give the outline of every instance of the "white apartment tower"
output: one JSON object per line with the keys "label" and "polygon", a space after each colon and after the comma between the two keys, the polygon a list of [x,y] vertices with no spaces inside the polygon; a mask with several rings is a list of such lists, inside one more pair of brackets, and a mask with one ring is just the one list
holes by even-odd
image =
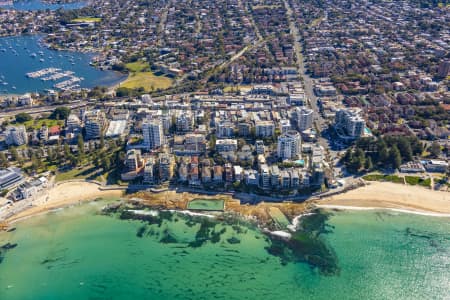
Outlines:
{"label": "white apartment tower", "polygon": [[278,141],[277,150],[278,157],[284,160],[289,159],[299,158],[301,154],[301,136],[299,132],[291,130],[282,135],[278,137]]}
{"label": "white apartment tower", "polygon": [[353,108],[354,109],[341,109],[336,112],[335,122],[335,126],[343,129],[348,136],[353,137],[359,137],[364,134],[365,126],[365,122],[361,115],[361,110]]}
{"label": "white apartment tower", "polygon": [[142,127],[144,142],[144,144],[149,150],[154,149],[161,147],[164,143],[164,132],[163,125],[161,121],[162,120],[154,119],[148,119],[143,122]]}
{"label": "white apartment tower", "polygon": [[313,123],[313,110],[305,107],[296,107],[294,113],[294,117],[297,123],[297,127],[300,132],[301,132],[308,129],[312,127]]}
{"label": "white apartment tower", "polygon": [[104,127],[105,127],[106,119],[104,112],[103,112],[99,110],[93,110],[85,113],[85,123],[86,139],[93,139],[98,138],[102,135]]}

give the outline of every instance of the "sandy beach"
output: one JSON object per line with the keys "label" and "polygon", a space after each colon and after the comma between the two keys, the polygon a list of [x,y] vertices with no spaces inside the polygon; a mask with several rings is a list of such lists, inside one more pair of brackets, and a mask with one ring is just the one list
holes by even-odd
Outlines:
{"label": "sandy beach", "polygon": [[371,182],[366,186],[337,195],[314,201],[319,206],[333,208],[343,208],[348,207],[349,209],[364,208],[386,208],[406,211],[441,214],[450,214],[450,193],[446,192],[436,191],[417,186],[413,186],[384,182]]}
{"label": "sandy beach", "polygon": [[[200,194],[178,193],[171,191],[160,193],[139,193],[131,196],[136,196],[151,206],[165,207],[169,209],[185,209],[188,201],[195,198],[222,198],[226,200],[226,209],[243,215],[261,220],[269,220],[270,218],[267,212],[270,207],[278,207],[287,217],[292,217],[310,209],[314,206],[333,209],[389,209],[406,212],[411,212],[433,216],[450,216],[450,193],[430,190],[422,187],[397,184],[385,182],[371,182],[366,186],[337,195],[317,200],[313,200],[302,203],[260,203],[256,205],[240,205],[240,201],[228,195],[219,195],[206,197]],[[43,195],[32,201],[32,206],[16,208],[18,212],[5,220],[11,223],[58,208],[72,205],[102,197],[120,197],[124,194],[122,190],[100,190],[98,184],[82,181],[60,183],[51,188]],[[12,206],[11,210],[16,209]]]}
{"label": "sandy beach", "polygon": [[47,193],[44,194],[32,202],[33,205],[26,209],[12,216],[6,220],[8,223],[12,223],[22,219],[46,212],[57,208],[64,207],[83,202],[93,200],[100,197],[119,197],[123,195],[123,191],[119,190],[100,190],[98,185],[94,183],[80,181],[78,182],[67,182],[61,183],[49,189]]}

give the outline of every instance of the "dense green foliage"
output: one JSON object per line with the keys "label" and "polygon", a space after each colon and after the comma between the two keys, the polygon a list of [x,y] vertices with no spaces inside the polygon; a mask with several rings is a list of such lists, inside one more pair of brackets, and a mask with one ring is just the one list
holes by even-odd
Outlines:
{"label": "dense green foliage", "polygon": [[425,187],[429,187],[431,184],[431,179],[429,178],[424,179],[420,177],[414,176],[405,176],[405,182],[411,185],[420,185]]}
{"label": "dense green foliage", "polygon": [[66,107],[57,107],[52,113],[50,116],[51,119],[58,120],[66,120],[68,117],[70,113],[70,108]]}
{"label": "dense green foliage", "polygon": [[374,174],[370,174],[368,175],[363,176],[363,179],[369,181],[386,181],[396,183],[404,183],[404,179],[395,175],[390,175]]}
{"label": "dense green foliage", "polygon": [[18,124],[19,123],[24,123],[28,121],[32,120],[32,116],[26,113],[20,113],[15,116],[15,119]]}
{"label": "dense green foliage", "polygon": [[412,160],[414,155],[419,155],[423,152],[423,147],[419,140],[415,137],[395,136],[387,136],[379,138],[360,138],[353,147],[347,150],[342,160],[348,171],[354,173],[364,170],[368,171],[380,168],[398,168],[401,164]]}

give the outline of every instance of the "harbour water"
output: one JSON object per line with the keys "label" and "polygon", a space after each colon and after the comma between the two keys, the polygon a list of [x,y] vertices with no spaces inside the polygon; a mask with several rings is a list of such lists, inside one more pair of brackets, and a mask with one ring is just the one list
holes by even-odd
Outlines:
{"label": "harbour water", "polygon": [[336,272],[324,274],[306,262],[282,262],[279,256],[267,252],[273,241],[254,227],[235,221],[226,223],[212,219],[165,213],[149,222],[121,218],[116,215],[102,215],[97,213],[105,203],[95,202],[28,219],[18,224],[16,231],[0,234],[0,246],[9,243],[18,245],[2,252],[0,261],[0,300],[47,299],[448,299],[450,282],[450,219],[437,218],[383,211],[333,212],[326,222],[327,231],[319,237],[336,257]]}
{"label": "harbour water", "polygon": [[29,78],[25,74],[48,68],[59,68],[61,73],[66,72],[73,72],[73,77],[83,79],[79,82],[74,82],[74,84],[79,84],[81,88],[90,88],[96,86],[111,86],[123,80],[126,77],[116,72],[99,70],[89,64],[94,54],[90,53],[82,53],[67,51],[60,51],[50,50],[40,42],[40,36],[19,36],[0,38],[0,94],[19,94],[29,92],[40,92],[47,89],[57,89],[58,84],[71,78],[67,77],[45,81],[40,78]]}
{"label": "harbour water", "polygon": [[20,0],[18,1],[14,1],[12,6],[4,6],[7,8],[12,8],[18,10],[34,11],[35,10],[45,10],[50,9],[48,10],[67,9],[65,10],[81,8],[85,6],[86,6],[87,2],[82,1],[78,2],[67,3],[55,4],[47,3],[40,0]]}

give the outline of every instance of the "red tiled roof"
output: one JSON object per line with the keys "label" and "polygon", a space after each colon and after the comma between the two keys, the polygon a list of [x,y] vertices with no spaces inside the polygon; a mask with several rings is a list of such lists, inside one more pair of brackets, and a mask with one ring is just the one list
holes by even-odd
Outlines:
{"label": "red tiled roof", "polygon": [[52,135],[56,135],[60,133],[61,131],[60,126],[56,125],[49,128],[49,134]]}

